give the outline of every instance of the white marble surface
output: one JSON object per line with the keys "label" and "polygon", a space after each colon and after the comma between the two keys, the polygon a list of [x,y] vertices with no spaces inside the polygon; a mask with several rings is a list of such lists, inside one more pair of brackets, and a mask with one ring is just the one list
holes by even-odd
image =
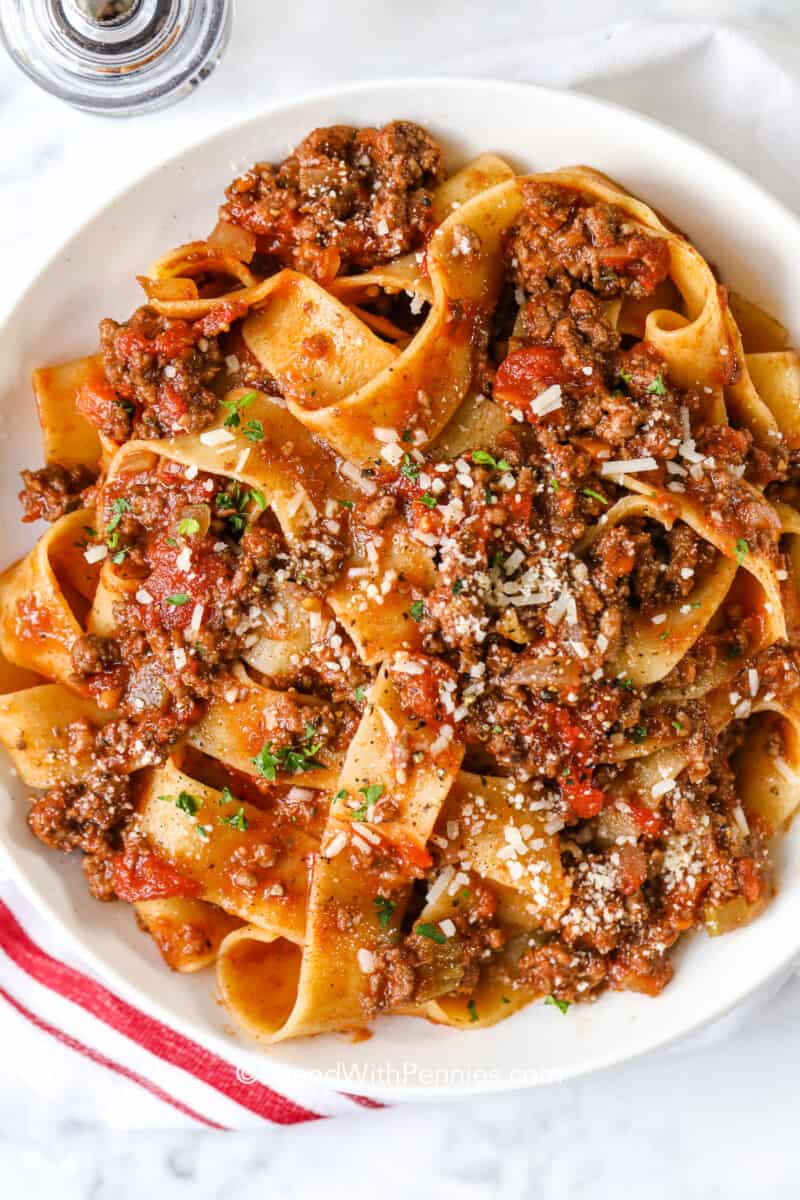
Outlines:
{"label": "white marble surface", "polygon": [[[399,1197],[540,1197],[545,1200],[615,1197],[645,1187],[649,1200],[670,1200],[678,1194],[735,1200],[757,1192],[782,1197],[796,1194],[795,1145],[800,1057],[800,981],[795,980],[730,1038],[714,1046],[654,1058],[587,1080],[520,1096],[448,1106],[401,1108],[251,1135],[141,1133],[113,1137],[97,1126],[91,1098],[73,1089],[60,1106],[44,1111],[34,1092],[4,1072],[0,1049],[0,1196],[57,1196],[63,1200],[140,1200],[143,1195],[241,1198],[302,1196]],[[789,65],[799,59],[800,9],[792,0],[564,0],[556,4],[526,0],[493,0],[492,5],[454,0],[337,0],[293,0],[289,7],[266,0],[239,0],[234,36],[225,62],[208,84],[186,103],[153,117],[118,125],[70,111],[36,90],[0,58],[0,252],[4,283],[0,303],[88,211],[162,156],[199,135],[280,96],[345,80],[395,74],[479,70],[483,53],[492,54],[524,33],[573,33],[625,19],[727,21],[769,40]],[[708,138],[735,157],[735,130],[716,128]],[[650,108],[646,77],[641,80],[641,107]],[[604,80],[596,90],[614,98],[614,84]],[[536,77],[547,82],[552,72],[540,63]],[[789,175],[784,197],[793,200]]]}

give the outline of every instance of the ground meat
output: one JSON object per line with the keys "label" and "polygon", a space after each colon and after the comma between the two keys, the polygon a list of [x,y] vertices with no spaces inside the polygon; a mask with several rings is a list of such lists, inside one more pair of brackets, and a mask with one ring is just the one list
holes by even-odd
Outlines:
{"label": "ground meat", "polygon": [[695,587],[699,577],[714,561],[717,552],[689,526],[678,521],[669,531],[654,522],[644,522],[636,520],[625,526],[618,526],[601,535],[590,551],[591,575],[595,588],[607,601],[624,602],[630,595],[640,610],[647,614],[656,612],[660,606],[686,597]]}
{"label": "ground meat", "polygon": [[360,517],[363,524],[371,529],[380,528],[396,511],[396,501],[392,495],[385,494],[365,505]]}
{"label": "ground meat", "polygon": [[370,1015],[397,1007],[408,1002],[413,998],[416,981],[416,959],[412,949],[404,945],[383,950],[376,954],[374,968],[369,978],[370,994],[368,1002],[368,1011]]}
{"label": "ground meat", "polygon": [[258,250],[326,282],[341,271],[368,269],[378,263],[388,261],[422,245],[433,226],[431,190],[443,179],[441,150],[424,129],[410,122],[395,121],[379,129],[336,126],[314,130],[279,167],[260,162],[229,186],[220,218],[242,226],[258,236]]}
{"label": "ground meat", "polygon": [[85,676],[108,670],[118,665],[120,661],[119,646],[113,639],[90,634],[86,634],[76,639],[71,648],[73,670],[77,676]]}
{"label": "ground meat", "polygon": [[30,827],[35,836],[49,846],[62,851],[81,849],[95,860],[86,869],[90,879],[102,893],[101,879],[106,878],[106,868],[101,865],[113,850],[118,848],[121,831],[133,812],[129,778],[124,775],[107,773],[96,765],[82,784],[53,787],[33,802],[28,818]]}
{"label": "ground meat", "polygon": [[659,281],[666,277],[671,262],[666,240],[638,232],[620,208],[604,203],[589,203],[578,191],[561,185],[533,180],[523,184],[524,209],[509,232],[506,241],[506,258],[513,281],[530,295],[540,294],[551,286],[561,291],[571,291],[575,280],[589,286],[600,296],[608,298],[624,293],[637,297],[649,295]]}
{"label": "ground meat", "polygon": [[82,860],[81,867],[86,877],[90,894],[100,901],[107,902],[116,898],[113,879],[114,854],[110,852],[99,852],[101,853],[86,854]]}
{"label": "ground meat", "polygon": [[606,965],[602,956],[592,951],[569,948],[555,941],[545,945],[531,948],[522,955],[518,964],[518,979],[543,995],[550,995],[569,1003],[590,999],[602,985],[606,974]]}
{"label": "ground meat", "polygon": [[64,466],[53,464],[37,470],[25,470],[21,472],[24,488],[18,495],[24,510],[23,521],[28,522],[40,519],[53,522],[85,503],[83,493],[93,485],[96,477],[94,472],[82,465]]}
{"label": "ground meat", "polygon": [[497,897],[493,889],[477,875],[470,875],[467,906],[452,913],[455,932],[447,944],[439,943],[412,928],[399,946],[380,951],[375,955],[375,965],[369,977],[369,994],[363,999],[368,1016],[415,1000],[420,1003],[440,995],[469,997],[477,985],[482,965],[487,965],[506,943],[508,935],[497,923]]}
{"label": "ground meat", "polygon": [[[195,324],[160,316],[150,307],[142,306],[122,325],[108,317],[100,323],[100,345],[106,377],[117,397],[133,408],[133,433],[148,438],[200,431],[212,421],[219,403],[210,386],[223,365],[218,340]],[[106,409],[99,413],[85,412],[102,430],[112,436],[112,431],[102,424]],[[118,433],[118,416],[113,424]]]}

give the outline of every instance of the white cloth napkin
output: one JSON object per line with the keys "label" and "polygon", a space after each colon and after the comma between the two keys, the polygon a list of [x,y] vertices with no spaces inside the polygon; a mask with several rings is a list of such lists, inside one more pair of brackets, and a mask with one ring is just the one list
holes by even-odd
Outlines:
{"label": "white cloth napkin", "polygon": [[[118,1128],[252,1128],[268,1120],[288,1123],[352,1110],[358,1099],[301,1086],[271,1083],[268,1057],[259,1080],[249,1079],[199,1046],[173,1035],[121,1000],[65,949],[9,881],[0,883],[0,987],[4,1073],[20,1087],[33,1090],[46,1110],[49,1101],[73,1096],[80,1116]],[[638,109],[678,128],[726,155],[794,208],[800,164],[800,134],[795,116],[800,109],[800,52],[732,28],[679,23],[627,22],[567,36],[505,38],[493,45],[492,36],[476,38],[475,52],[449,59],[444,47],[437,72],[516,78],[553,86],[575,88]],[[700,1037],[700,1043],[724,1037],[772,993],[768,992]],[[109,124],[109,137],[121,130]]]}

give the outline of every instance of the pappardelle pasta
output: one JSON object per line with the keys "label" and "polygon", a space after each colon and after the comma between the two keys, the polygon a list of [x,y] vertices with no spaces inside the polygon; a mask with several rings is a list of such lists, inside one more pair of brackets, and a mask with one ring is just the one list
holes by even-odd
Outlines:
{"label": "pappardelle pasta", "polygon": [[25,519],[51,522],[32,550],[0,578],[0,738],[32,797],[29,827],[48,846],[80,852],[90,891],[99,899],[127,901],[171,968],[188,973],[213,965],[223,999],[243,1029],[266,1042],[362,1027],[380,1013],[414,1015],[463,1029],[481,1029],[538,999],[565,1008],[615,989],[657,994],[671,978],[670,950],[687,930],[728,933],[759,915],[774,890],[769,846],[796,809],[800,768],[797,580],[800,563],[800,362],[779,322],[725,287],[686,236],[615,182],[585,166],[526,176],[489,153],[446,177],[440,148],[423,128],[400,120],[379,129],[319,128],[279,165],[259,163],[230,184],[212,235],[167,253],[140,280],[146,301],[126,322],[101,321],[99,353],[33,374],[47,466],[23,472]]}

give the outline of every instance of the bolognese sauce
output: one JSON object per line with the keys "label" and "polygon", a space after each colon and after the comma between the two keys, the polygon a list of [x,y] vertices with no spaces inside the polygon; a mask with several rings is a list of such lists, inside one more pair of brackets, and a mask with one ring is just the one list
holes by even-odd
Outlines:
{"label": "bolognese sauce", "polygon": [[[638,314],[670,302],[671,243],[615,204],[552,178],[522,180],[519,211],[502,236],[501,292],[491,318],[503,324],[503,337],[487,337],[488,319],[461,321],[475,352],[471,392],[492,416],[492,436],[454,450],[409,428],[375,428],[379,453],[359,466],[339,460],[325,511],[315,510],[300,541],[276,519],[271,496],[234,478],[144,449],[125,473],[100,475],[98,529],[87,531],[87,561],[107,561],[118,588],[110,631],[87,631],[73,642],[71,686],[111,715],[101,726],[73,731],[90,749],[92,768],[81,782],[50,788],[32,804],[30,828],[45,844],[83,851],[91,890],[102,900],[198,895],[196,887],[134,833],[137,798],[128,765],[164,763],[214,704],[235,704],[242,658],[288,601],[325,634],[293,650],[278,684],[292,699],[314,696],[318,708],[274,732],[262,753],[261,791],[236,766],[221,775],[242,798],[319,826],[319,796],[269,782],[288,765],[300,778],[321,750],[347,747],[365,713],[381,661],[361,653],[357,627],[330,599],[344,579],[353,596],[377,558],[401,544],[426,557],[432,574],[423,588],[398,568],[364,600],[380,607],[404,588],[405,649],[385,665],[406,726],[386,717],[398,779],[416,762],[412,731],[463,747],[463,770],[520,784],[557,850],[570,898],[524,940],[513,985],[568,1003],[593,999],[606,987],[658,994],[672,975],[669,952],[682,933],[727,913],[758,909],[773,890],[766,822],[743,812],[735,766],[756,696],[794,697],[800,681],[796,639],[761,645],[768,614],[749,580],[731,585],[716,614],[661,677],[635,681],[624,657],[632,621],[662,654],[673,645],[672,616],[691,619],[700,586],[721,567],[767,563],[780,582],[789,579],[774,504],[798,487],[785,446],[713,411],[709,394],[735,381],[735,361],[712,383],[678,378]],[[427,287],[426,253],[436,230],[432,196],[444,178],[442,150],[426,131],[404,120],[376,129],[316,129],[281,164],[258,163],[228,186],[219,220],[247,238],[249,269],[263,281],[287,266],[342,296],[341,281],[409,257]],[[76,405],[113,452],[131,441],[197,436],[206,449],[244,433],[256,454],[265,426],[249,409],[254,393],[225,389],[254,387],[297,414],[296,396],[260,362],[241,331],[248,304],[223,298],[221,282],[203,276],[195,293],[219,301],[205,316],[165,316],[150,301],[125,321],[100,322],[101,373],[88,376]],[[398,815],[390,794],[367,781],[357,802],[365,861],[382,881],[374,903],[384,929],[403,895],[412,897],[393,944],[367,953],[366,1015],[430,1000],[440,940],[454,938],[460,953],[449,991],[470,1003],[484,965],[500,961],[517,932],[505,919],[506,887],[451,854],[452,829],[426,841],[380,839]],[[23,474],[25,519],[57,520],[94,497],[95,476],[84,467],[53,465]],[[355,306],[401,355],[419,330],[423,300],[384,293],[367,281]],[[429,884],[456,863],[463,867],[463,904],[452,920],[420,934],[421,879]],[[639,786],[629,764],[642,745],[677,745],[684,755],[682,769]],[[701,680],[718,669],[731,704],[721,724]],[[482,238],[468,228],[462,238],[464,262],[478,261]],[[712,515],[713,540],[685,518],[694,507]],[[326,913],[329,928],[347,932],[353,921],[345,906]],[[279,677],[254,671],[267,687]],[[429,414],[431,397],[413,401]]]}

